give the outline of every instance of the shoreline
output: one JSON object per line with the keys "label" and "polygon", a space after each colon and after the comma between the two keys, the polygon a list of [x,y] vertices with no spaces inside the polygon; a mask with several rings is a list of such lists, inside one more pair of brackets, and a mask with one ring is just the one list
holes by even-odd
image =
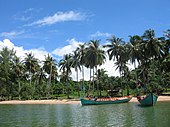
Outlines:
{"label": "shoreline", "polygon": [[[3,104],[80,104],[80,101],[78,100],[73,100],[75,99],[71,100],[64,99],[62,100],[58,100],[52,99],[54,100],[16,100],[4,101],[0,101],[0,105]],[[170,101],[170,96],[159,96],[158,98],[158,102],[165,101]],[[137,97],[133,97],[130,101],[131,102],[138,102],[136,98]]]}

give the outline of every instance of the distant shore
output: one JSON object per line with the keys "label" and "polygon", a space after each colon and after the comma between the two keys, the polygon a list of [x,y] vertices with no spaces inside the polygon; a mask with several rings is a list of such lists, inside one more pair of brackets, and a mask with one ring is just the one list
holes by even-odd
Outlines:
{"label": "distant shore", "polygon": [[[62,100],[24,100],[26,101],[20,100],[16,100],[4,101],[0,101],[0,104],[80,104],[80,101],[78,100],[73,100],[75,99],[69,100],[70,99],[66,100],[68,99],[64,99]],[[170,101],[170,96],[159,96],[158,99],[158,101]],[[138,102],[136,98],[137,97],[133,97],[130,102]]]}

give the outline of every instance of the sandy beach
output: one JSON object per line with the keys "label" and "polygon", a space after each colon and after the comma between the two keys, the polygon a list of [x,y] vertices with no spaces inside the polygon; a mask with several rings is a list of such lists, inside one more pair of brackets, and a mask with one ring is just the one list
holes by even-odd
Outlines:
{"label": "sandy beach", "polygon": [[15,100],[5,101],[1,101],[0,104],[80,104],[80,101],[74,100],[69,100],[63,99],[65,100],[22,100],[24,101],[20,100]]}
{"label": "sandy beach", "polygon": [[[17,100],[4,101],[0,101],[0,104],[80,104],[80,101],[78,100],[73,100],[75,99],[71,100],[63,99],[65,100],[27,100],[23,101]],[[170,96],[159,96],[158,99],[158,101],[170,101]],[[136,98],[137,97],[133,97],[130,102],[138,102]]]}

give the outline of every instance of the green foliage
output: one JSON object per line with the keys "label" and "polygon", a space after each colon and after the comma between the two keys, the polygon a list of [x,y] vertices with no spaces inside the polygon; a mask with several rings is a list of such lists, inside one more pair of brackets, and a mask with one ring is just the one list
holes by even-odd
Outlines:
{"label": "green foliage", "polygon": [[[111,43],[103,46],[99,44],[100,40],[90,40],[90,42],[86,44],[79,45],[76,50],[72,53],[64,55],[57,66],[55,59],[49,55],[45,56],[45,61],[40,61],[34,57],[33,53],[27,53],[23,61],[15,55],[15,51],[7,48],[3,48],[0,52],[0,100],[8,100],[16,98],[21,99],[38,99],[61,98],[77,98],[81,96],[87,96],[91,94],[98,96],[108,96],[109,94],[108,90],[120,90],[119,95],[126,95],[131,94],[135,95],[136,83],[140,81],[142,85],[147,91],[154,92],[160,94],[166,90],[170,87],[170,30],[165,31],[165,37],[156,37],[154,30],[148,29],[150,30],[146,30],[142,36],[136,35],[130,37],[129,42],[125,42],[120,38],[113,36],[107,40]],[[98,69],[98,66],[102,65],[105,61],[106,57],[105,51],[102,47],[106,48],[106,50],[109,60],[116,60],[115,65],[120,73],[120,77],[110,77],[104,69]],[[84,66],[90,69],[90,81],[84,81]],[[76,81],[73,81],[71,77],[72,69],[73,67],[77,73],[76,77]],[[129,62],[134,65],[134,69],[130,70],[128,67]],[[80,82],[78,79],[79,75],[78,74],[79,71],[82,72],[82,79]]]}

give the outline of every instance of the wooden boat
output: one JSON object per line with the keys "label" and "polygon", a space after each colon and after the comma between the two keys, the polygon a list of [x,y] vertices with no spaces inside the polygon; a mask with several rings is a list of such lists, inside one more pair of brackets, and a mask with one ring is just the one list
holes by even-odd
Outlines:
{"label": "wooden boat", "polygon": [[131,97],[127,96],[129,97],[112,98],[105,98],[91,99],[87,99],[81,98],[80,100],[82,105],[96,105],[109,104],[113,104],[124,103],[128,102],[133,98]]}
{"label": "wooden boat", "polygon": [[145,97],[144,98],[138,97],[138,101],[140,102],[141,106],[154,106],[152,105],[156,104],[158,96],[152,93],[149,94]]}

